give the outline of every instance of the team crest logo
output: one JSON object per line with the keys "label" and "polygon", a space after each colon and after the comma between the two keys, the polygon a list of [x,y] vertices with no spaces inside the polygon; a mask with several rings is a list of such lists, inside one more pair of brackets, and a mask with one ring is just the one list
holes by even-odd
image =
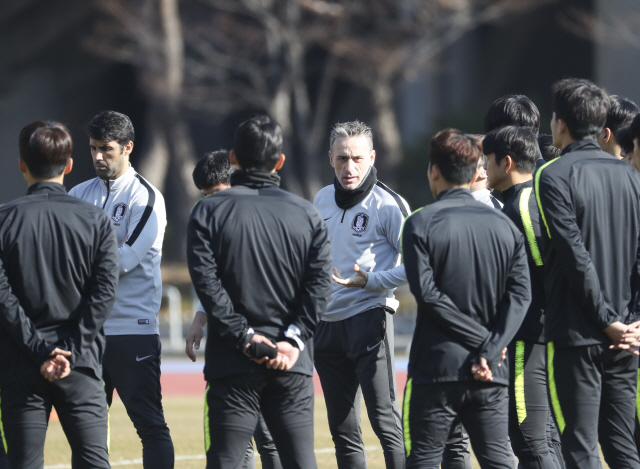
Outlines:
{"label": "team crest logo", "polygon": [[121,221],[124,217],[126,212],[127,207],[125,203],[120,203],[115,206],[113,211],[112,220],[117,223]]}
{"label": "team crest logo", "polygon": [[366,229],[368,224],[369,216],[362,212],[359,212],[354,218],[352,222],[352,230],[356,233],[363,233]]}

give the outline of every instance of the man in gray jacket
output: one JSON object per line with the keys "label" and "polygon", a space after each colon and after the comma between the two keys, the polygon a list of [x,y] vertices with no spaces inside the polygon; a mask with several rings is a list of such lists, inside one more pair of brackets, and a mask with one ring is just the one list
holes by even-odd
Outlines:
{"label": "man in gray jacket", "polygon": [[[404,452],[401,420],[397,400],[393,347],[393,315],[398,305],[393,293],[396,287],[407,283],[405,270],[400,260],[400,236],[403,220],[409,213],[408,203],[377,179],[371,129],[360,121],[336,125],[331,133],[329,158],[336,175],[334,183],[320,190],[314,202],[328,227],[334,262],[334,282],[326,313],[322,315],[315,337],[315,363],[324,391],[330,428],[336,449],[338,468],[366,468],[366,461],[360,427],[360,395],[364,397],[370,421],[382,445],[387,468],[404,468]],[[347,279],[341,276],[352,270],[356,273]]]}
{"label": "man in gray jacket", "polygon": [[158,312],[160,307],[162,282],[160,270],[161,251],[166,221],[166,212],[162,194],[134,170],[129,163],[129,156],[133,148],[134,132],[132,123],[126,115],[112,111],[103,111],[92,119],[86,128],[97,177],[75,187],[68,193],[104,209],[110,217],[116,232],[119,249],[120,274],[115,305],[103,327],[108,340],[104,360],[104,382],[109,406],[116,388],[142,441],[144,469],[168,469],[174,466],[174,448],[162,411],[160,380],[160,358],[161,348],[158,326]]}

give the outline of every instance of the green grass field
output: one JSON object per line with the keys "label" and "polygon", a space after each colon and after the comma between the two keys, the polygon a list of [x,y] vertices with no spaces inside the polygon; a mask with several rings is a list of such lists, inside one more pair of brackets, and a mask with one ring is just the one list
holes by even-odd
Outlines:
{"label": "green grass field", "polygon": [[[163,398],[165,413],[171,432],[175,447],[176,459],[175,469],[200,469],[205,468],[202,418],[203,406],[203,398],[188,396],[184,397],[168,396]],[[131,423],[121,402],[118,400],[113,403],[110,414],[111,436],[111,466],[135,469],[142,469],[141,459],[142,455],[141,443]],[[327,422],[323,396],[316,396],[315,407],[315,442],[316,456],[319,469],[336,468],[335,456]],[[48,431],[45,450],[45,469],[61,469],[70,468],[70,450],[59,422],[51,421]],[[367,455],[369,469],[384,469],[384,460],[380,446],[366,416],[363,405],[362,427]],[[261,467],[259,457],[256,457],[256,469]],[[474,458],[474,469],[479,467]],[[603,463],[604,469],[608,467]]]}

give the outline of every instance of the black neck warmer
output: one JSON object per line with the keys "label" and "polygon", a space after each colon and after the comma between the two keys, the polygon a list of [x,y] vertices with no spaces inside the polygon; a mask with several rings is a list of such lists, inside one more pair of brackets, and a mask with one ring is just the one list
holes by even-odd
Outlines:
{"label": "black neck warmer", "polygon": [[377,181],[377,173],[376,168],[372,166],[365,178],[357,188],[353,190],[344,190],[336,176],[334,179],[335,195],[335,201],[338,207],[344,210],[346,210],[356,205],[366,198],[376,183]]}

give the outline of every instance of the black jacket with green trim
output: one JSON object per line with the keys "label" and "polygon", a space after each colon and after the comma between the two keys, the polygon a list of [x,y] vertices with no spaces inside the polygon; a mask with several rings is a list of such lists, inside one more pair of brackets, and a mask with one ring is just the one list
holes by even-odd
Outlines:
{"label": "black jacket with green trim", "polygon": [[563,151],[560,158],[555,159],[540,168],[535,175],[535,192],[542,222],[542,247],[545,276],[546,308],[545,313],[545,339],[556,342],[556,346],[580,346],[612,343],[603,330],[614,321],[632,322],[639,307],[633,304],[640,285],[639,239],[640,235],[640,176],[631,166],[601,150],[595,141],[585,140],[570,144]]}
{"label": "black jacket with green trim", "polygon": [[210,380],[235,374],[262,372],[280,373],[254,362],[241,351],[253,332],[261,334],[274,342],[287,340],[286,331],[294,331],[303,344],[299,358],[291,371],[311,376],[313,372],[313,349],[312,340],[317,324],[331,294],[331,251],[326,226],[317,209],[309,202],[279,188],[280,177],[276,174],[236,170],[231,177],[231,188],[211,195],[200,201],[193,209],[188,226],[187,257],[191,279],[208,318],[208,336],[205,353],[205,379]]}
{"label": "black jacket with green trim", "polygon": [[406,220],[402,236],[404,261],[410,288],[418,303],[418,314],[409,360],[409,374],[415,384],[452,381],[475,381],[470,369],[480,356],[486,358],[493,371],[494,383],[507,385],[509,381],[509,366],[505,363],[499,367],[502,349],[512,341],[524,318],[530,303],[530,281],[523,236],[509,219],[499,211],[474,200],[467,189],[451,189],[440,193],[436,202],[416,212]]}
{"label": "black jacket with green trim", "polygon": [[541,235],[539,212],[533,190],[533,179],[519,184],[516,184],[502,192],[505,201],[502,212],[510,218],[525,237],[525,244],[531,281],[532,301],[526,316],[514,340],[523,340],[538,343],[544,343],[544,269],[540,251]]}

